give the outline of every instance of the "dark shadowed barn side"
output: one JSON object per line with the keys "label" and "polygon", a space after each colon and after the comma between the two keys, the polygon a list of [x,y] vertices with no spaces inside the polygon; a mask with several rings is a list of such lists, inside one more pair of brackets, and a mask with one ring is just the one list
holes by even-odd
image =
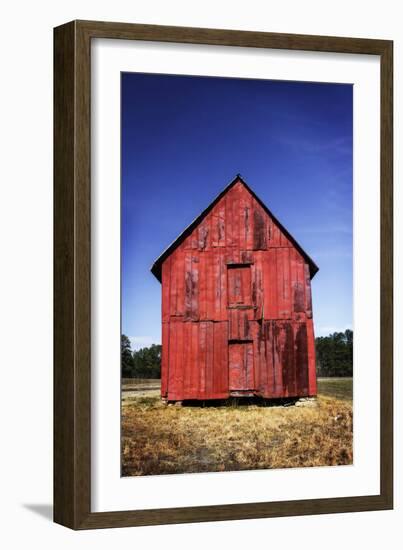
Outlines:
{"label": "dark shadowed barn side", "polygon": [[162,341],[161,396],[168,401],[180,401],[188,399],[220,399],[232,396],[258,396],[266,398],[316,396],[316,375],[311,293],[311,279],[319,269],[293,238],[255,194],[239,174],[224,190],[164,252],[152,266],[152,272],[162,284]]}

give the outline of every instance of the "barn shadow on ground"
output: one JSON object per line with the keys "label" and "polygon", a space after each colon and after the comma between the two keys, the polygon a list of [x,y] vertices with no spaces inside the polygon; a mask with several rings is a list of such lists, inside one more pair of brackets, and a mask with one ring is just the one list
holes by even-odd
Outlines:
{"label": "barn shadow on ground", "polygon": [[294,398],[268,399],[255,396],[253,397],[231,397],[227,399],[207,400],[185,400],[180,403],[171,402],[166,405],[169,406],[177,406],[191,408],[206,408],[229,407],[235,407],[237,408],[254,406],[259,407],[286,407],[293,406],[301,400],[298,398]]}

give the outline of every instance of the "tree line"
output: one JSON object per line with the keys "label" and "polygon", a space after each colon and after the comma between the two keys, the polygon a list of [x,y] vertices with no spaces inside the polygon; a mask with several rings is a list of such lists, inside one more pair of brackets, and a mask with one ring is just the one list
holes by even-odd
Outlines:
{"label": "tree line", "polygon": [[121,340],[121,369],[123,378],[160,378],[161,374],[161,345],[153,344],[149,347],[145,347],[139,350],[132,351],[130,340],[126,335],[122,335]]}
{"label": "tree line", "polygon": [[315,340],[316,354],[316,361],[317,375],[320,377],[349,377],[353,376],[353,331],[348,329],[343,332],[336,332],[325,337],[318,337]]}
{"label": "tree line", "polygon": [[[325,337],[317,337],[315,340],[317,372],[318,377],[351,377],[353,374],[353,331],[348,329],[343,332],[336,332]],[[161,372],[161,345],[153,344],[149,347],[145,347],[139,350],[132,351],[130,340],[126,335],[122,335],[121,340],[121,365],[122,377],[127,378],[160,378]]]}

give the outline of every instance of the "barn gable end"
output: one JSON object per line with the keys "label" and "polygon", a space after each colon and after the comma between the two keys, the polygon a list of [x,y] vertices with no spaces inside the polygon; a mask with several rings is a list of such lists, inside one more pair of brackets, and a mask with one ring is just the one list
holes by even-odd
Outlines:
{"label": "barn gable end", "polygon": [[311,279],[318,269],[315,264],[248,186],[238,175],[215,200],[178,238],[154,263],[152,271],[162,283],[162,396],[169,400],[223,398],[232,395],[260,395],[266,397],[286,397],[316,394],[316,384],[311,293]]}

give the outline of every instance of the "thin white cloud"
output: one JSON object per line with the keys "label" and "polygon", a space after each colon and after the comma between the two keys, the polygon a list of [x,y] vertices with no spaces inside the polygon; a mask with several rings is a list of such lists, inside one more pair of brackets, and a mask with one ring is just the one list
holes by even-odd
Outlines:
{"label": "thin white cloud", "polygon": [[154,338],[150,336],[129,336],[129,338],[131,345],[132,350],[136,351],[140,349],[145,347],[149,347],[153,344],[159,344],[161,343]]}
{"label": "thin white cloud", "polygon": [[339,233],[348,234],[352,234],[352,224],[344,224],[340,223],[340,224],[327,225],[321,226],[319,225],[310,227],[304,226],[297,229],[298,233],[303,234],[301,233],[312,234],[318,234],[320,235],[324,233],[334,234]]}
{"label": "thin white cloud", "polygon": [[352,258],[352,252],[348,249],[343,249],[341,248],[335,249],[330,248],[326,250],[316,251],[312,251],[311,254],[312,258],[316,258],[317,260],[322,259],[347,259]]}
{"label": "thin white cloud", "polygon": [[305,154],[321,154],[325,152],[342,155],[352,153],[352,142],[350,137],[341,137],[326,141],[321,141],[315,138],[310,139],[305,137],[293,136],[295,137],[281,136],[276,139],[283,145],[290,147],[299,152]]}

